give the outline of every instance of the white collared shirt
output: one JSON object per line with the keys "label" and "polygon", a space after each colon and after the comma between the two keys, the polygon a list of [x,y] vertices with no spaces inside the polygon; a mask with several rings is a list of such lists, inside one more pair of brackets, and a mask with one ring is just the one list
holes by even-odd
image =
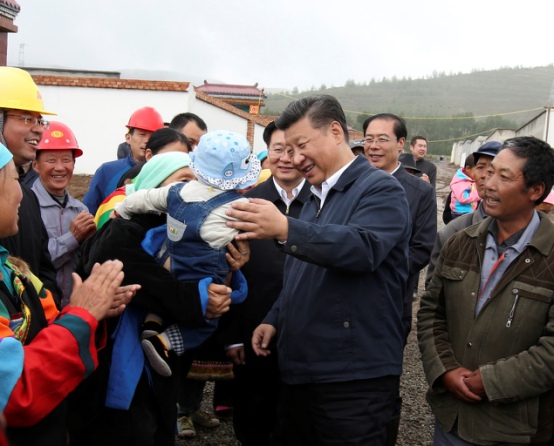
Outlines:
{"label": "white collared shirt", "polygon": [[286,204],[287,208],[289,207],[292,201],[294,201],[300,192],[306,180],[304,179],[292,190],[291,195],[292,193],[292,198],[288,198],[288,196],[287,191],[280,186],[277,182],[273,176],[273,181],[275,186],[282,201]]}
{"label": "white collared shirt", "polygon": [[399,161],[398,164],[396,168],[391,172],[390,173],[391,175],[395,175],[393,174],[401,167],[401,163]]}
{"label": "white collared shirt", "polygon": [[356,157],[354,159],[345,165],[340,169],[328,178],[326,181],[322,182],[321,187],[311,186],[311,192],[315,195],[320,199],[320,209],[322,208],[326,198],[328,194],[331,189],[338,181],[343,172],[355,161]]}

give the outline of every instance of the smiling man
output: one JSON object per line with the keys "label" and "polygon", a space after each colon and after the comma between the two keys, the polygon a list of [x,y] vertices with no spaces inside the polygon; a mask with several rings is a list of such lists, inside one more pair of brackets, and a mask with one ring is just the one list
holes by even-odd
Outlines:
{"label": "smiling man", "polygon": [[83,202],[94,216],[101,202],[117,188],[118,180],[129,170],[138,163],[145,161],[146,146],[153,132],[164,127],[164,123],[160,114],[153,107],[144,107],[135,111],[131,116],[127,125],[129,131],[126,135],[126,140],[130,146],[130,153],[126,158],[120,159],[102,164],[97,170],[91,180],[88,191],[83,198]]}
{"label": "smiling man", "polygon": [[[240,269],[248,281],[248,297],[244,303],[230,311],[231,327],[225,334],[225,343],[233,346],[227,350],[227,355],[232,358],[235,364],[235,393],[241,397],[235,399],[233,410],[233,426],[238,440],[244,445],[268,446],[276,423],[280,381],[277,358],[277,354],[266,356],[256,356],[251,345],[252,334],[276,301],[282,288],[284,265],[287,255],[271,240],[251,240],[250,245],[250,261]],[[299,171],[294,168],[291,151],[286,148],[285,131],[277,129],[273,121],[266,127],[263,136],[267,146],[267,158],[272,176],[266,181],[245,193],[244,197],[265,199],[274,204],[281,213],[297,219],[303,206],[310,196],[310,186]]]}
{"label": "smiling man", "polygon": [[85,239],[96,232],[93,216],[81,202],[69,195],[66,189],[73,175],[75,164],[75,158],[80,157],[82,152],[71,129],[63,123],[52,121],[49,129],[45,131],[43,138],[38,147],[35,161],[33,161],[33,168],[39,174],[39,178],[34,184],[32,189],[37,196],[41,209],[41,215],[47,231],[49,239],[48,247],[53,263],[57,270],[57,282],[62,291],[62,308],[67,305],[73,289],[73,282],[72,275],[81,256],[80,245]]}
{"label": "smiling man", "polygon": [[365,158],[354,156],[349,146],[345,115],[337,99],[327,95],[316,95],[290,103],[276,122],[277,128],[285,132],[286,147],[292,157],[292,163],[312,185],[312,196],[305,204],[298,219],[285,216],[271,202],[257,199],[235,206],[229,214],[242,220],[229,225],[244,231],[237,238],[276,239],[286,255],[283,288],[278,299],[262,323],[253,333],[252,348],[257,355],[268,356],[275,341],[283,384],[284,434],[288,443],[302,445],[356,444],[386,444],[390,419],[395,409],[403,357],[402,300],[408,274],[409,211],[402,186],[391,175],[370,166]]}
{"label": "smiling man", "polygon": [[[453,234],[472,225],[479,223],[487,216],[481,200],[475,211],[461,216],[451,221],[438,232],[435,241],[428,266],[425,284],[428,285],[433,273],[441,250],[445,243]],[[485,197],[485,183],[488,173],[488,169],[491,162],[498,153],[503,144],[497,141],[489,141],[481,146],[473,155],[475,164],[474,173],[478,193],[481,199]]]}
{"label": "smiling man", "polygon": [[533,137],[518,137],[506,140],[498,154],[490,163],[484,186],[484,208],[489,218],[452,236],[444,246],[427,290],[423,295],[418,316],[418,336],[423,365],[429,386],[427,397],[436,418],[434,445],[492,445],[525,444],[547,445],[552,438],[552,403],[554,392],[554,226],[548,218],[534,209],[548,194],[554,182],[554,152],[548,144]]}
{"label": "smiling man", "polygon": [[425,159],[425,155],[427,154],[427,139],[422,136],[414,136],[410,143],[410,150],[416,161],[416,166],[422,173],[421,178],[430,183],[435,190],[436,187],[436,181],[437,169],[435,164]]}
{"label": "smiling man", "polygon": [[404,310],[403,319],[406,332],[406,339],[411,329],[413,292],[418,289],[418,281],[420,272],[428,263],[437,232],[436,203],[435,192],[429,183],[413,175],[409,174],[399,161],[399,156],[403,149],[407,134],[407,128],[403,119],[393,114],[383,113],[368,117],[363,123],[364,139],[364,151],[372,166],[382,169],[396,178],[404,189],[409,206],[411,221],[411,233],[409,245],[410,252],[409,273],[408,287],[404,298]]}
{"label": "smiling man", "polygon": [[48,236],[41,218],[40,208],[35,195],[25,183],[37,178],[36,172],[29,168],[36,155],[37,147],[42,138],[44,130],[50,125],[42,116],[56,114],[45,110],[40,92],[29,73],[21,69],[10,67],[0,67],[0,139],[13,155],[13,159],[18,170],[23,196],[19,210],[18,233],[12,236],[0,239],[0,244],[4,247],[13,255],[24,259],[29,265],[31,270],[44,284],[46,288],[52,292],[57,299],[61,299],[61,292],[56,283],[56,271],[52,263],[48,250]]}

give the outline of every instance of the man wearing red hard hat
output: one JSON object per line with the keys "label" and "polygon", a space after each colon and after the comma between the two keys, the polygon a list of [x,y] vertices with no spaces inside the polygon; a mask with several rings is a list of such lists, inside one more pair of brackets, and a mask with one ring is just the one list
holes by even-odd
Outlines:
{"label": "man wearing red hard hat", "polygon": [[164,127],[164,123],[160,114],[153,107],[144,107],[135,111],[131,116],[127,125],[129,131],[126,136],[126,140],[129,144],[131,148],[130,154],[125,158],[105,163],[100,166],[95,173],[91,181],[88,192],[84,195],[83,202],[94,216],[98,207],[107,196],[116,189],[118,182],[122,175],[139,162],[144,162],[146,146],[152,133],[155,131]]}
{"label": "man wearing red hard hat", "polygon": [[72,178],[75,165],[75,159],[83,154],[71,129],[61,122],[51,121],[48,129],[44,130],[43,137],[37,148],[36,158],[33,162],[33,168],[39,175],[32,188],[38,199],[41,211],[41,215],[46,227],[49,239],[48,250],[57,269],[57,282],[62,291],[62,308],[68,304],[73,288],[73,280],[72,275],[81,256],[80,244],[97,230],[93,215],[89,213],[85,205],[70,195],[66,189]]}

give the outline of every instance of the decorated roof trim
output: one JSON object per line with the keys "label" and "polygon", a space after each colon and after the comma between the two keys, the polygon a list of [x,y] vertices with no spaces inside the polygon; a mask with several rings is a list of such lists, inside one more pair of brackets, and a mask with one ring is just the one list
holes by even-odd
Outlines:
{"label": "decorated roof trim", "polygon": [[87,77],[81,77],[46,75],[32,75],[37,85],[50,86],[61,86],[91,88],[107,88],[137,90],[168,91],[177,91],[186,92],[191,82],[161,81],[113,78]]}

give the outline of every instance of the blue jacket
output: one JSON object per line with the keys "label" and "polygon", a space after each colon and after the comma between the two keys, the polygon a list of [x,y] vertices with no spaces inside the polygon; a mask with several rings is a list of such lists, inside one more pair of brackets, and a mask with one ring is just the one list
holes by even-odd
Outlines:
{"label": "blue jacket", "polygon": [[401,375],[404,341],[401,319],[404,295],[408,273],[408,244],[411,232],[411,222],[404,190],[397,180],[389,174],[370,166],[365,158],[358,156],[343,173],[337,183],[331,190],[321,211],[318,198],[312,196],[304,206],[298,220],[290,217],[288,239],[283,248],[288,255],[285,265],[283,291],[264,321],[277,328],[277,347],[282,379],[287,384],[338,382]]}
{"label": "blue jacket", "polygon": [[97,170],[91,180],[88,191],[83,198],[83,202],[91,214],[95,215],[98,208],[104,199],[116,189],[119,180],[124,173],[137,164],[130,154],[126,158],[120,159],[102,164]]}

